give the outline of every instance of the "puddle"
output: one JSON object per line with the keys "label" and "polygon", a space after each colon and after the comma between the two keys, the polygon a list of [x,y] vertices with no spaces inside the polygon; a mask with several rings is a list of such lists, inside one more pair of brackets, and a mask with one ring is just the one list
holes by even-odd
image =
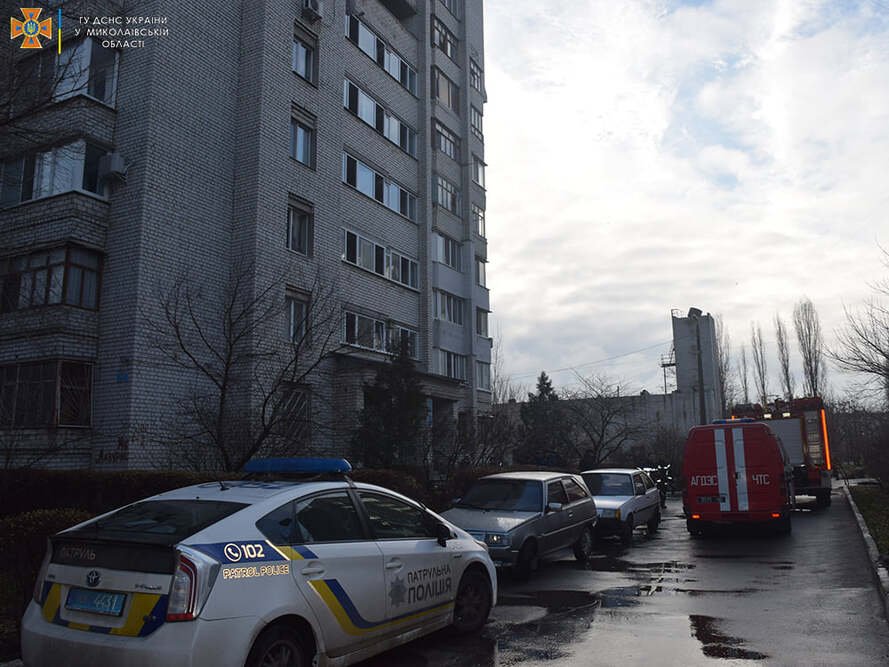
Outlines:
{"label": "puddle", "polygon": [[721,619],[709,616],[699,615],[690,615],[691,634],[701,642],[703,654],[708,657],[717,658],[748,660],[764,660],[770,656],[743,648],[744,641],[738,638],[725,635],[717,628]]}
{"label": "puddle", "polygon": [[760,592],[762,589],[752,588],[730,589],[692,589],[674,588],[675,592],[686,594],[690,596],[715,595],[731,595],[738,596],[747,595]]}

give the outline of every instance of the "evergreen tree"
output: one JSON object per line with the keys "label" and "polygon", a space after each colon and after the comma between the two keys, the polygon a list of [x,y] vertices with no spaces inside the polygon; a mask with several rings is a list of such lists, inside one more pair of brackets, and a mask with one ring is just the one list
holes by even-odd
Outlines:
{"label": "evergreen tree", "polygon": [[528,393],[528,400],[521,405],[520,412],[524,433],[523,442],[516,456],[517,462],[541,465],[556,466],[564,465],[563,449],[565,430],[559,396],[553,388],[551,381],[545,372],[541,372],[536,385],[537,393]]}

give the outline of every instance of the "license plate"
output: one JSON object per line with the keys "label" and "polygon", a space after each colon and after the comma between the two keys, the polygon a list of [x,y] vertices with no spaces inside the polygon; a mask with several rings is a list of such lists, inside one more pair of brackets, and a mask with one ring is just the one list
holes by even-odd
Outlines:
{"label": "license plate", "polygon": [[66,609],[83,612],[112,616],[118,616],[122,614],[126,597],[126,593],[116,593],[78,588],[72,588],[68,594],[65,605]]}

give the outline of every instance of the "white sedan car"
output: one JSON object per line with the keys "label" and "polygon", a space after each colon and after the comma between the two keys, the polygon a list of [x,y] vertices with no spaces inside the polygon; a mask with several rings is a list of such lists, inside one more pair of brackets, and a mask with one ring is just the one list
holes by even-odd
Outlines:
{"label": "white sedan car", "polygon": [[253,470],[319,473],[301,481],[247,480],[201,484],[157,495],[78,525],[53,536],[22,625],[22,655],[27,667],[87,665],[257,667],[265,664],[292,667],[348,665],[448,625],[467,633],[483,626],[496,597],[497,573],[484,545],[418,503],[385,488],[349,481],[347,461],[283,459],[254,462]]}
{"label": "white sedan car", "polygon": [[611,468],[585,471],[580,474],[594,498],[598,513],[597,536],[617,534],[624,543],[630,543],[634,529],[639,526],[646,525],[650,533],[657,530],[661,520],[659,490],[648,474],[639,469],[625,468]]}

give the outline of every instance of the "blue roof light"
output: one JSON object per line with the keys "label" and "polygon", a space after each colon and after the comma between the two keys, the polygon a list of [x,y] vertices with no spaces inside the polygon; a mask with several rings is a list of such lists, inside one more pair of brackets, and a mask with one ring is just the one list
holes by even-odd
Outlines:
{"label": "blue roof light", "polygon": [[745,417],[743,418],[726,419],[714,420],[712,424],[721,424],[744,423],[752,423],[758,420],[751,418]]}
{"label": "blue roof light", "polygon": [[293,457],[295,458],[277,458],[251,459],[244,467],[244,472],[255,473],[281,474],[285,473],[294,474],[313,474],[336,473],[344,474],[351,472],[352,468],[347,459],[327,458]]}

